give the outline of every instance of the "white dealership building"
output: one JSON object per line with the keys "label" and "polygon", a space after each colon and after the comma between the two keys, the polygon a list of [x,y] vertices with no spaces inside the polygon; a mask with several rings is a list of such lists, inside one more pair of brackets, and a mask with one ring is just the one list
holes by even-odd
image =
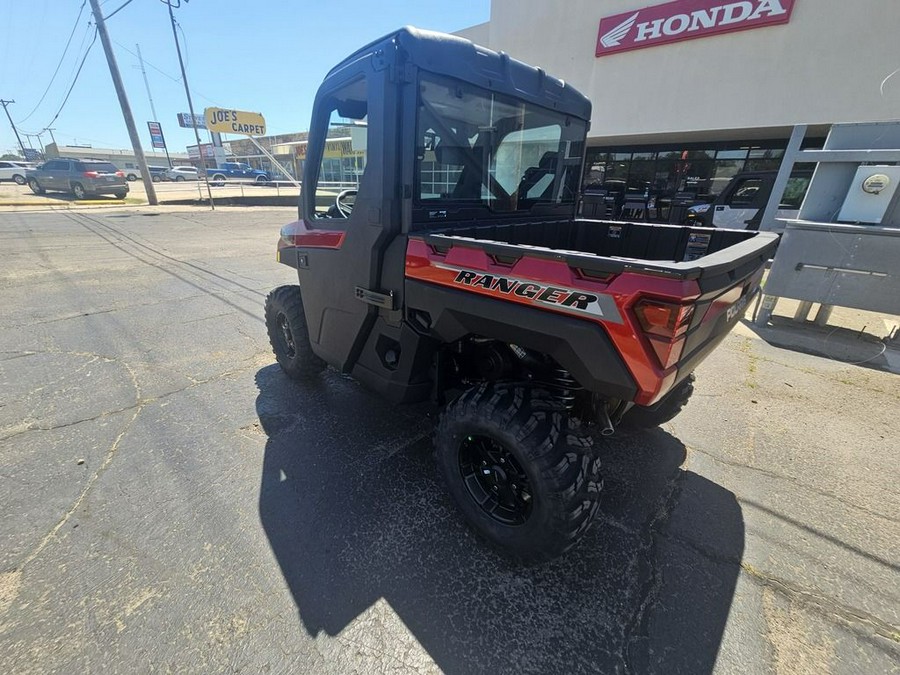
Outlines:
{"label": "white dealership building", "polygon": [[830,123],[900,119],[900,52],[897,48],[900,25],[900,2],[894,0],[679,0],[663,3],[647,0],[492,0],[490,21],[456,33],[492,49],[500,50],[572,83],[594,102],[587,160],[588,181],[625,183],[632,191],[649,187],[660,193],[687,190],[714,195],[737,171],[776,169],[794,124],[810,124],[810,144],[822,140]]}

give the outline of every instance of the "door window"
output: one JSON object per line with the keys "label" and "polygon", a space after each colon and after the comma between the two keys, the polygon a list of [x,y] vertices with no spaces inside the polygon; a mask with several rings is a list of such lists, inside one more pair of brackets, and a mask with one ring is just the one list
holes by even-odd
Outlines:
{"label": "door window", "polygon": [[317,219],[338,218],[347,218],[352,210],[356,194],[363,182],[367,162],[368,138],[367,131],[368,103],[366,79],[359,79],[335,92],[328,99],[326,140],[316,177],[315,207],[310,216]]}
{"label": "door window", "polygon": [[746,178],[739,182],[735,187],[731,195],[727,200],[727,204],[734,208],[751,208],[763,188],[763,180],[758,178]]}

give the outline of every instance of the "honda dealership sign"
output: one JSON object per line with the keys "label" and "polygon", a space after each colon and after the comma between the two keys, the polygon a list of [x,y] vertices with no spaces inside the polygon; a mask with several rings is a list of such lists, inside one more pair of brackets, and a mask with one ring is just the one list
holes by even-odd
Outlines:
{"label": "honda dealership sign", "polygon": [[796,0],[743,0],[729,2],[725,0],[676,0],[672,2],[601,18],[596,53],[598,57],[626,51],[735,31],[788,23]]}

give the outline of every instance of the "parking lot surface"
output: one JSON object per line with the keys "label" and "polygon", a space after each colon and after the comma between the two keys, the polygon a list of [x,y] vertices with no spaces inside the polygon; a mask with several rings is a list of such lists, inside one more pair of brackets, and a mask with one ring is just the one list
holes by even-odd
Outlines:
{"label": "parking lot surface", "polygon": [[0,214],[0,515],[0,671],[7,673],[143,672],[756,673],[898,673],[900,626],[898,416],[900,392],[896,375],[772,346],[743,325],[697,370],[697,392],[683,414],[660,430],[600,441],[606,479],[601,515],[585,540],[567,556],[541,567],[519,568],[487,548],[463,525],[436,477],[429,450],[436,413],[430,406],[392,407],[333,370],[306,386],[290,382],[273,363],[262,322],[263,298],[272,287],[295,281],[291,270],[273,261],[278,227],[296,216],[294,209],[132,210]]}
{"label": "parking lot surface", "polygon": [[[35,195],[27,185],[19,186],[12,182],[0,182],[0,208],[5,206],[65,209],[81,206],[102,206],[120,208],[124,203],[130,205],[147,204],[147,197],[142,180],[128,182],[129,192],[124,200],[119,200],[110,195],[89,195],[83,200],[78,200],[69,192],[51,191],[41,195]],[[211,186],[213,200],[225,200],[232,198],[277,199],[284,198],[290,202],[296,202],[297,188],[286,182],[266,185],[234,180],[218,186]],[[153,184],[160,204],[175,202],[204,201],[209,199],[205,181],[164,181]]]}

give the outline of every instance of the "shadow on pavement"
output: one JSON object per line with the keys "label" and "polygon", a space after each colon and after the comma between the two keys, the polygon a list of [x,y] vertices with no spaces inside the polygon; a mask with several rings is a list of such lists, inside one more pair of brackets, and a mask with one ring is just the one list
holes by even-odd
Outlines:
{"label": "shadow on pavement", "polygon": [[[274,364],[256,373],[258,418],[267,436],[259,499],[260,520],[298,609],[300,624],[309,635],[337,636],[382,598],[401,621],[394,630],[409,631],[441,670],[451,673],[502,672],[712,672],[735,588],[744,541],[743,517],[733,493],[681,467],[687,452],[679,440],[659,429],[604,444],[606,484],[602,512],[581,545],[559,560],[531,569],[515,566],[477,540],[462,523],[435,474],[430,454],[434,412],[428,407],[392,407],[331,371],[309,384],[291,383]],[[391,642],[390,627],[382,620],[364,630],[383,648]]]}
{"label": "shadow on pavement", "polygon": [[[810,321],[798,322],[786,317],[773,316],[769,324],[762,326],[748,320],[741,321],[745,326],[766,342],[776,347],[821,357],[853,365],[900,374],[900,344],[864,331],[850,329],[839,326],[828,325],[821,327]],[[871,329],[876,331],[884,326],[872,326]]]}

